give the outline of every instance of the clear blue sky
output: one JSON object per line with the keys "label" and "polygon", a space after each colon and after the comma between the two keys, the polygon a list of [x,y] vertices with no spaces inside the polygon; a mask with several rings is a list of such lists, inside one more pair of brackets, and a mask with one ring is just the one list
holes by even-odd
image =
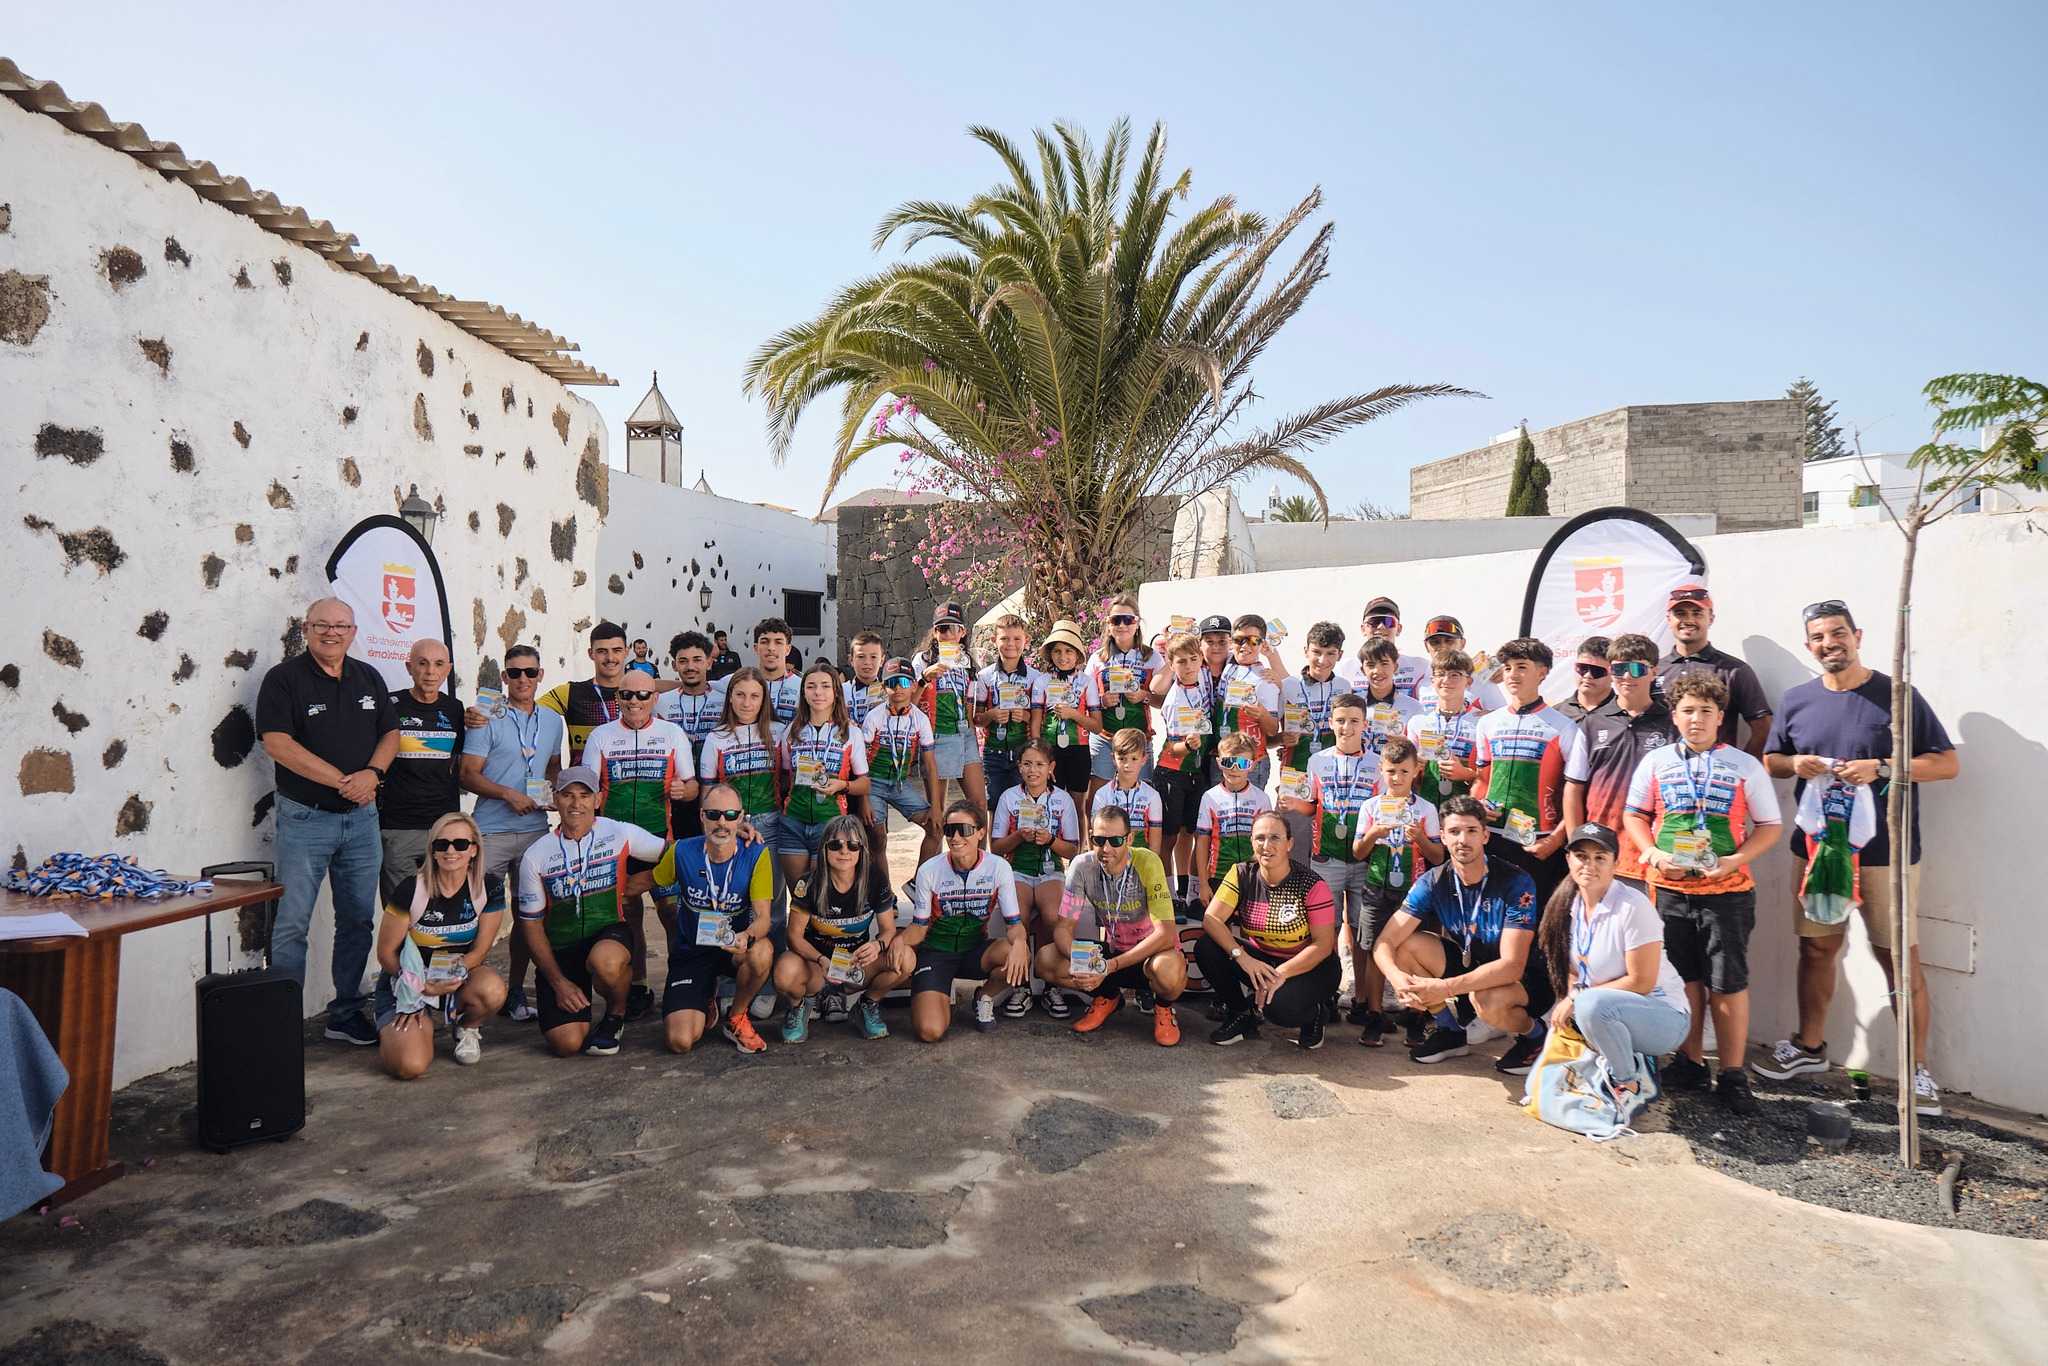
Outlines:
{"label": "clear blue sky", "polygon": [[[2034,273],[2048,211],[2035,66],[2048,26],[2034,3],[1928,9],[1900,4],[1332,6],[1125,5],[1083,4],[892,6],[358,5],[299,21],[275,5],[18,7],[1,42],[18,64],[359,235],[365,250],[447,291],[496,301],[575,340],[621,387],[587,391],[618,429],[654,369],[686,426],[685,446],[723,494],[815,508],[829,443],[829,410],[806,422],[784,469],[769,464],[759,406],[742,398],[741,368],[756,344],[877,263],[868,236],[884,211],[908,197],[961,200],[995,180],[995,164],[962,130],[986,122],[1019,137],[1064,116],[1099,131],[1118,115],[1169,124],[1173,165],[1191,168],[1197,201],[1225,193],[1275,215],[1319,183],[1337,228],[1333,274],[1257,372],[1268,414],[1385,382],[1444,380],[1487,392],[1490,400],[1428,404],[1335,442],[1314,464],[1334,500],[1405,504],[1409,465],[1476,446],[1523,418],[1540,427],[1624,404],[1770,397],[1808,373],[1872,450],[1910,448],[1926,435],[1919,385],[1947,370],[2046,370]],[[880,459],[845,487],[886,481]]]}

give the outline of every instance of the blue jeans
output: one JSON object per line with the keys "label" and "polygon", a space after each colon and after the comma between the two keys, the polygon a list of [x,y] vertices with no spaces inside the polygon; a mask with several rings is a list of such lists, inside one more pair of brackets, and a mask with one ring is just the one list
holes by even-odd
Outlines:
{"label": "blue jeans", "polygon": [[1690,1021],[1689,1013],[1658,1000],[1623,988],[1599,987],[1578,991],[1573,998],[1573,1019],[1579,1032],[1605,1059],[1613,1080],[1624,1083],[1637,1080],[1636,1054],[1658,1057],[1678,1047],[1686,1037]]}
{"label": "blue jeans", "polygon": [[983,751],[983,766],[988,808],[992,813],[1003,792],[1020,784],[1021,780],[1017,766],[1016,756],[1005,750],[991,747]]}
{"label": "blue jeans", "polygon": [[330,1020],[361,1013],[367,1000],[362,984],[371,946],[383,855],[378,812],[370,805],[340,814],[301,804],[279,793],[275,802],[275,849],[279,880],[284,888],[271,942],[271,964],[304,983],[308,932],[323,880],[331,886],[334,915],[333,997],[326,1009]]}

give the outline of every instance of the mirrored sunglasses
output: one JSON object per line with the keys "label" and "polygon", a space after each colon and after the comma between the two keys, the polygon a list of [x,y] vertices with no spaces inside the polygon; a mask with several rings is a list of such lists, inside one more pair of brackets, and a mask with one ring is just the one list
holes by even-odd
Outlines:
{"label": "mirrored sunglasses", "polygon": [[962,838],[978,835],[979,827],[971,823],[963,822],[948,822],[943,825],[942,829],[945,836],[951,838]]}
{"label": "mirrored sunglasses", "polygon": [[1240,771],[1249,769],[1252,765],[1251,759],[1244,756],[1223,756],[1217,761],[1221,767]]}
{"label": "mirrored sunglasses", "polygon": [[1611,671],[1615,676],[1632,679],[1642,678],[1649,674],[1652,666],[1644,661],[1616,661],[1611,664]]}

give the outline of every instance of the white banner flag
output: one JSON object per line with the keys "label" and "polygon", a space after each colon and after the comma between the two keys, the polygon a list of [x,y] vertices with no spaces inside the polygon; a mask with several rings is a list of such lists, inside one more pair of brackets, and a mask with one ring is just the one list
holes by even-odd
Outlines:
{"label": "white banner flag", "polygon": [[327,571],[335,596],[350,606],[356,616],[357,632],[350,653],[376,667],[394,691],[411,685],[405,666],[413,642],[420,639],[437,639],[451,646],[445,591],[438,564],[427,545],[412,527],[396,516],[380,515],[363,520],[343,537],[328,561]]}
{"label": "white banner flag", "polygon": [[1645,634],[1667,652],[1673,643],[1666,621],[1666,604],[1672,588],[1687,582],[1706,582],[1705,562],[1697,550],[1684,537],[1655,515],[1625,507],[1611,507],[1580,514],[1558,530],[1539,554],[1527,586],[1520,633],[1545,640],[1557,660],[1544,690],[1546,696],[1568,696],[1576,681],[1569,666],[1581,641],[1592,635]]}

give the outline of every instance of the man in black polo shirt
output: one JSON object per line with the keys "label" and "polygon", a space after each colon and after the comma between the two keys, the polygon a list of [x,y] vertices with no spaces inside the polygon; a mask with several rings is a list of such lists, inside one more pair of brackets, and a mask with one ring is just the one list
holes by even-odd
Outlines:
{"label": "man in black polo shirt", "polygon": [[352,608],[331,597],[310,604],[304,622],[308,650],[269,669],[260,687],[256,720],[263,747],[275,764],[275,849],[279,880],[285,889],[272,936],[271,961],[303,982],[310,924],[322,881],[331,883],[334,907],[333,996],[327,1008],[326,1038],[363,1046],[375,1045],[378,1035],[364,1012],[363,978],[371,945],[382,857],[376,794],[398,749],[399,735],[387,688],[375,668],[346,654],[356,629]]}
{"label": "man in black polo shirt", "polygon": [[459,764],[466,733],[463,704],[443,689],[452,667],[448,650],[441,640],[421,639],[412,644],[406,666],[413,685],[389,694],[399,734],[398,749],[379,801],[383,859],[382,888],[388,900],[398,886],[416,873],[425,860],[429,830],[442,815],[460,809]]}
{"label": "man in black polo shirt", "polygon": [[730,648],[727,632],[720,630],[714,633],[716,648],[708,673],[708,678],[713,681],[725,678],[738,670],[742,663],[738,654]]}
{"label": "man in black polo shirt", "polygon": [[1566,760],[1563,805],[1566,829],[1575,830],[1590,820],[1618,833],[1618,852],[1614,875],[1647,896],[1641,850],[1623,831],[1628,787],[1641,760],[1653,750],[1680,740],[1673,716],[1651,687],[1659,652],[1654,641],[1640,634],[1625,634],[1605,643],[1602,653],[1612,681],[1612,696],[1578,718],[1578,732]]}
{"label": "man in black polo shirt", "polygon": [[[1714,616],[1711,597],[1705,584],[1691,581],[1673,588],[1667,602],[1667,623],[1676,644],[1658,661],[1657,694],[1662,701],[1664,684],[1679,672],[1706,667],[1714,672],[1728,690],[1729,704],[1724,710],[1719,740],[1761,758],[1772,725],[1771,705],[1754,670],[1746,662],[1709,644],[1708,635]],[[1747,724],[1747,736],[1738,742],[1738,718]]]}

